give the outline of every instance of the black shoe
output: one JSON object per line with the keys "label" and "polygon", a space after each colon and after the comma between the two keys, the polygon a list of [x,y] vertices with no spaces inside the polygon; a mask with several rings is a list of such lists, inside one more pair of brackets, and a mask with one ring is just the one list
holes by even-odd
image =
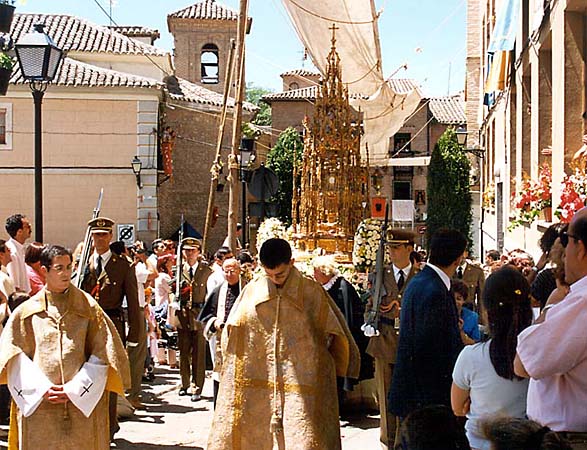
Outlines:
{"label": "black shoe", "polygon": [[181,388],[179,391],[179,396],[184,396],[188,395],[187,390],[188,389]]}
{"label": "black shoe", "polygon": [[192,394],[191,398],[189,399],[193,402],[199,401],[201,399],[201,395],[199,394]]}
{"label": "black shoe", "polygon": [[114,436],[119,430],[120,432],[120,427],[117,423],[116,427],[115,427],[110,430],[110,441],[112,442],[114,440]]}

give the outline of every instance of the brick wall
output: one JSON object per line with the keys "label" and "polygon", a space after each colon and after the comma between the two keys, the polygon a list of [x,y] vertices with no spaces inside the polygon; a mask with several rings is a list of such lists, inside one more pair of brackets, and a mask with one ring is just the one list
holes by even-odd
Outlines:
{"label": "brick wall", "polygon": [[[222,93],[224,88],[224,79],[231,38],[236,38],[237,28],[237,21],[201,20],[169,19],[169,31],[174,35],[174,62],[177,76],[201,85],[218,93]],[[200,63],[201,49],[205,44],[213,44],[218,47],[219,69],[219,84],[202,84]]]}

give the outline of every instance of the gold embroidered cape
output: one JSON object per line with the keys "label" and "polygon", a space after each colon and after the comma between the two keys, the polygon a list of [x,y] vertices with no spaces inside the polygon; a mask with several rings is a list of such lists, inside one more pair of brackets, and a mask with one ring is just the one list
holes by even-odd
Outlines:
{"label": "gold embroidered cape", "polygon": [[[208,450],[269,450],[273,449],[304,450],[320,449],[336,450],[341,448],[336,382],[336,376],[358,377],[360,362],[359,352],[342,315],[333,301],[319,284],[305,277],[293,267],[284,286],[279,289],[265,276],[258,277],[247,285],[232,310],[223,332],[222,345],[223,363],[219,394],[210,436],[208,442]],[[272,433],[271,421],[276,409],[284,429],[278,433]],[[275,352],[275,334],[278,338]]]}
{"label": "gold embroidered cape", "polygon": [[109,450],[108,390],[124,396],[124,388],[130,386],[130,373],[126,352],[114,325],[92,297],[71,285],[65,294],[53,294],[43,289],[13,312],[2,334],[0,341],[0,383],[7,384],[7,364],[14,357],[23,352],[37,365],[52,383],[59,386],[71,380],[90,356],[94,355],[109,366],[105,392],[88,419],[70,401],[66,408],[63,404],[56,405],[43,401],[34,413],[25,419],[13,402],[12,409],[9,442],[9,449],[27,449],[58,448],[62,450]]}

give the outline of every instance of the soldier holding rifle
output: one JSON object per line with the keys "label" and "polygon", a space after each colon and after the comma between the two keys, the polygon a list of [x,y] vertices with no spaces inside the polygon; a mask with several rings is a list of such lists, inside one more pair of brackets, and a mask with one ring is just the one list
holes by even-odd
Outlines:
{"label": "soldier holding rifle", "polygon": [[[83,279],[81,285],[82,289],[92,295],[113,322],[123,342],[127,344],[127,350],[131,360],[140,358],[134,357],[135,349],[140,348],[138,344],[146,339],[143,312],[139,309],[137,282],[134,269],[126,259],[118,256],[110,251],[109,245],[112,239],[113,220],[103,217],[98,217],[88,222],[91,237],[95,249],[82,275]],[[116,394],[111,393],[109,406],[110,432],[111,438],[119,429],[116,411]],[[128,336],[125,332],[125,319],[122,304],[126,296],[128,311]],[[131,373],[132,383],[131,392],[137,389],[137,381],[135,376]],[[142,374],[143,355],[140,374],[138,380],[139,392]]]}
{"label": "soldier holding rifle", "polygon": [[[419,270],[410,259],[410,255],[414,248],[414,234],[411,230],[393,229],[387,234],[386,247],[390,256],[391,264],[376,269],[375,273],[371,274],[371,278],[381,277],[382,288],[379,294],[377,334],[371,336],[366,352],[375,359],[375,377],[380,413],[380,441],[384,449],[393,449],[396,436],[399,438],[398,422],[395,416],[388,411],[387,400],[396,359],[399,336],[399,321],[403,292],[412,278]],[[368,299],[366,311],[372,310],[374,306],[374,295]]]}

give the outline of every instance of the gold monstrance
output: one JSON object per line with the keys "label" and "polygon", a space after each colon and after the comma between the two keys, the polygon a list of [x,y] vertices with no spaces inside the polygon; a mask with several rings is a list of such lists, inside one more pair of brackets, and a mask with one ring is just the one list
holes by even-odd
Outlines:
{"label": "gold monstrance", "polygon": [[348,90],[343,86],[341,73],[340,58],[336,50],[335,27],[333,27],[332,47],[327,59],[326,77],[318,88],[314,116],[310,124],[304,123],[305,131],[304,148],[302,161],[294,166],[294,190],[292,202],[294,237],[297,247],[301,250],[312,251],[319,247],[330,253],[338,252],[350,255],[352,251],[354,234],[362,218],[364,202],[368,202],[368,192],[367,187],[368,169],[361,166],[360,143],[361,133],[361,120],[359,115],[349,104]]}

